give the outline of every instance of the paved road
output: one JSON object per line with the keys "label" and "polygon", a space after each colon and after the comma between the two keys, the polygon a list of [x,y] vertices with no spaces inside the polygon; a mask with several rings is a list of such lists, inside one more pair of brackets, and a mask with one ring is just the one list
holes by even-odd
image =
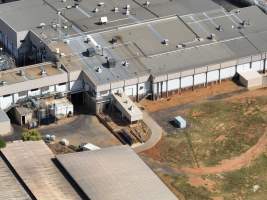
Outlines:
{"label": "paved road", "polygon": [[153,147],[160,141],[162,136],[164,132],[163,130],[157,123],[148,113],[144,111],[143,114],[143,120],[146,124],[151,130],[152,133],[151,136],[147,142],[145,142],[145,143],[133,148],[135,151],[135,152],[139,153],[149,149]]}
{"label": "paved road", "polygon": [[103,124],[99,122],[96,116],[92,115],[79,115],[74,117],[76,118],[70,122],[61,124],[59,125],[53,125],[40,129],[40,131],[44,134],[51,134],[56,135],[56,136],[58,140],[64,138],[68,139],[71,143],[69,144],[78,145],[82,143],[92,143],[101,147],[107,147],[117,145],[121,144],[120,143],[116,138]]}

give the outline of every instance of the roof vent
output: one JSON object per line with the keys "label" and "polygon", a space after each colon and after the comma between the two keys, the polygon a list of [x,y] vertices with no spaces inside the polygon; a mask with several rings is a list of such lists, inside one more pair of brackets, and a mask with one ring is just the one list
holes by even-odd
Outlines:
{"label": "roof vent", "polygon": [[215,34],[211,33],[213,34],[210,34],[207,38],[210,40],[215,41]]}
{"label": "roof vent", "polygon": [[243,20],[240,24],[244,27],[251,25],[250,24],[249,20]]}
{"label": "roof vent", "polygon": [[223,30],[223,29],[221,25],[218,25],[216,28],[216,30],[222,32]]}
{"label": "roof vent", "polygon": [[176,46],[179,50],[180,49],[187,47],[186,46],[186,44],[181,43]]}
{"label": "roof vent", "polygon": [[105,16],[104,16],[100,18],[100,24],[106,24],[108,22],[108,18]]}
{"label": "roof vent", "polygon": [[21,76],[25,76],[25,74],[24,70],[19,70],[19,75]]}
{"label": "roof vent", "polygon": [[100,10],[97,8],[96,8],[92,11],[95,13],[96,13]]}
{"label": "roof vent", "polygon": [[144,4],[144,6],[148,7],[150,5],[150,1],[146,1]]}
{"label": "roof vent", "polygon": [[122,61],[122,66],[127,67],[129,66],[129,62],[126,60],[124,61]]}
{"label": "roof vent", "polygon": [[63,3],[67,1],[65,0],[61,0]]}
{"label": "roof vent", "polygon": [[42,76],[46,76],[47,74],[46,70],[42,68],[40,74]]}
{"label": "roof vent", "polygon": [[113,58],[108,58],[107,60],[107,64],[108,68],[114,68],[116,65],[116,60]]}
{"label": "roof vent", "polygon": [[42,23],[39,24],[39,28],[44,28],[44,27],[46,24],[42,22]]}
{"label": "roof vent", "polygon": [[102,73],[102,68],[100,66],[96,68],[96,72],[98,73]]}
{"label": "roof vent", "polygon": [[169,40],[168,39],[164,39],[162,42],[162,44],[167,46],[169,44]]}
{"label": "roof vent", "polygon": [[125,8],[125,9],[129,10],[130,9],[130,5],[128,3]]}
{"label": "roof vent", "polygon": [[104,2],[100,2],[99,1],[98,6],[100,6],[100,7],[105,5],[105,3]]}
{"label": "roof vent", "polygon": [[7,84],[7,82],[5,81],[0,81],[0,85],[3,86]]}
{"label": "roof vent", "polygon": [[234,12],[237,14],[241,13],[240,12],[240,10],[238,9]]}
{"label": "roof vent", "polygon": [[67,4],[66,9],[71,9],[72,7],[72,5],[68,5]]}
{"label": "roof vent", "polygon": [[130,10],[128,8],[125,12],[126,17],[127,16],[130,15]]}
{"label": "roof vent", "polygon": [[116,7],[112,10],[116,13],[119,12],[119,8],[117,7]]}

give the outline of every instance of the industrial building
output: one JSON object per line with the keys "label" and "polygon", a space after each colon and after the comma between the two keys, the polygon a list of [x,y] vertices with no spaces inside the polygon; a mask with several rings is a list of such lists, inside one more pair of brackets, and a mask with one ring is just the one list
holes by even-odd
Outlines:
{"label": "industrial building", "polygon": [[88,199],[99,200],[116,200],[120,199],[135,200],[139,199],[146,200],[178,200],[175,196],[161,181],[152,171],[138,156],[129,146],[117,146],[99,150],[91,151],[87,151],[62,155],[58,155],[57,158],[60,163],[67,172],[81,189],[87,195]]}
{"label": "industrial building", "polygon": [[34,0],[23,0],[0,5],[0,42],[3,46],[4,50],[12,56],[20,68],[0,72],[0,108],[7,110],[22,98],[36,96],[41,99],[48,91],[52,96],[62,92],[71,96],[83,91],[82,99],[95,113],[100,112],[115,99],[113,94],[122,93],[132,99],[138,101],[149,96],[153,100],[166,97],[174,93],[213,83],[218,83],[226,79],[231,79],[239,72],[253,71],[264,72],[266,67],[267,17],[264,12],[255,6],[237,9],[229,12],[210,0],[183,0],[179,1],[159,0],[144,1],[140,0],[112,1],[104,0],[100,2],[93,0],[74,1]]}

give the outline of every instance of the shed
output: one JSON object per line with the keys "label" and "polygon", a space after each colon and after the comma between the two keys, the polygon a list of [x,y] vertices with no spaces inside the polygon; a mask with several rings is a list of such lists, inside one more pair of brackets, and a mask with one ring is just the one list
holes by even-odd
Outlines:
{"label": "shed", "polygon": [[113,95],[114,104],[117,108],[122,114],[124,116],[131,122],[133,122],[138,121],[143,119],[143,114],[141,110],[135,104],[125,93],[115,93],[111,94]]}
{"label": "shed", "polygon": [[263,76],[257,72],[255,71],[249,70],[251,71],[239,72],[238,71],[239,77],[239,82],[248,89],[252,89],[261,88],[263,85]]}
{"label": "shed", "polygon": [[11,125],[10,120],[6,113],[2,110],[0,108],[0,135],[2,135],[2,136],[7,134],[11,132]]}
{"label": "shed", "polygon": [[175,122],[179,127],[180,128],[184,128],[182,129],[186,128],[187,124],[185,119],[180,116],[177,116],[177,118],[176,116],[174,120]]}

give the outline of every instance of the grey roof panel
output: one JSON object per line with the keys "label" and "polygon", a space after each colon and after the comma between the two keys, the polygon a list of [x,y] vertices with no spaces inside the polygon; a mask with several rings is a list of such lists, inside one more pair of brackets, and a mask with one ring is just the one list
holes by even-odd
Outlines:
{"label": "grey roof panel", "polygon": [[177,198],[170,191],[152,171],[138,156],[129,146],[117,146],[115,147],[107,148],[99,150],[74,153],[63,155],[58,155],[57,158],[61,164],[89,198],[95,200],[120,200],[124,199],[131,200],[177,200]]}

